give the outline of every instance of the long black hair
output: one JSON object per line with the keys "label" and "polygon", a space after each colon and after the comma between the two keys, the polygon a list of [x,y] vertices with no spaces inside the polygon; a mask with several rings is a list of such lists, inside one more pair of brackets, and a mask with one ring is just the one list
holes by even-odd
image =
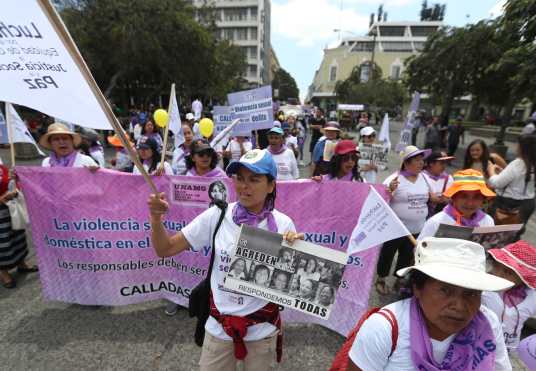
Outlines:
{"label": "long black hair", "polygon": [[[334,154],[331,159],[328,166],[328,173],[331,177],[335,179],[337,178],[343,162],[344,155]],[[360,174],[358,164],[357,160],[352,170],[352,180],[363,182],[363,180]]]}
{"label": "long black hair", "polygon": [[[193,156],[201,145],[209,145],[208,141],[203,139],[199,139],[192,142],[190,150],[190,154],[185,157],[185,162],[187,170],[189,170],[195,167],[195,163],[193,160]],[[211,148],[212,152],[210,166],[211,170],[217,167],[218,161],[218,155],[215,150]]]}
{"label": "long black hair", "polygon": [[149,122],[152,123],[153,127],[153,133],[156,133],[160,135],[161,137],[160,129],[152,119],[148,118],[144,124],[142,126],[142,130],[141,135],[145,135],[146,133],[146,126]]}
{"label": "long black hair", "polygon": [[520,150],[520,156],[524,163],[526,168],[525,183],[525,187],[526,187],[531,178],[531,175],[536,172],[536,136],[531,134],[529,135],[522,135],[518,137],[518,142]]}
{"label": "long black hair", "polygon": [[480,139],[476,139],[470,143],[467,147],[465,154],[463,169],[468,169],[472,167],[473,163],[473,159],[470,153],[470,150],[473,145],[478,144],[482,147],[483,152],[482,153],[481,159],[483,174],[487,179],[489,176],[487,168],[490,161],[490,153],[487,145],[484,141]]}

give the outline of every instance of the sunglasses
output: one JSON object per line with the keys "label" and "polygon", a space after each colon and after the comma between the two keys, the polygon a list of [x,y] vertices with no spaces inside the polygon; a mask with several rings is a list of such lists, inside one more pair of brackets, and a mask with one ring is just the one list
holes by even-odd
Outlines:
{"label": "sunglasses", "polygon": [[361,137],[366,138],[372,138],[376,136],[373,134],[369,135],[364,135]]}
{"label": "sunglasses", "polygon": [[211,157],[212,155],[212,150],[210,149],[206,149],[199,152],[196,152],[196,155],[200,157]]}
{"label": "sunglasses", "polygon": [[345,162],[352,160],[352,161],[357,162],[359,158],[357,154],[355,153],[348,153],[342,156],[342,161]]}

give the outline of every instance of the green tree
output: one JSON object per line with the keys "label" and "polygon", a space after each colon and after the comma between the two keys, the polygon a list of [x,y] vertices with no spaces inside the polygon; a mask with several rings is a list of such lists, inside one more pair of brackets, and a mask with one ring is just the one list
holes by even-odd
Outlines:
{"label": "green tree", "polygon": [[[90,68],[97,82],[106,95],[120,102],[127,102],[130,96],[144,98],[146,102],[161,94],[166,94],[171,82],[176,82],[178,93],[184,96],[215,97],[224,97],[227,92],[242,82],[242,74],[245,68],[245,59],[238,48],[225,41],[218,41],[214,36],[210,14],[206,9],[195,9],[190,2],[182,0],[65,0],[58,4],[64,20]],[[202,10],[203,23],[196,22],[196,14]]]}
{"label": "green tree", "polygon": [[274,73],[274,77],[272,83],[272,87],[273,91],[278,89],[278,98],[283,101],[285,101],[289,98],[299,98],[299,90],[295,80],[286,70],[280,68]]}

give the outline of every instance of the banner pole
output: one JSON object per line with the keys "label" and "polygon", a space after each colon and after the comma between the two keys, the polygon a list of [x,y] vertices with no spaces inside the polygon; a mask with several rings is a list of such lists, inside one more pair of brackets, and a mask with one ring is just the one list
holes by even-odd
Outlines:
{"label": "banner pole", "polygon": [[16,164],[15,159],[15,151],[13,139],[12,127],[10,115],[9,111],[12,107],[11,108],[11,103],[7,102],[5,104],[5,113],[6,113],[5,117],[9,142],[10,146],[11,163],[11,167],[14,168]]}
{"label": "banner pole", "polygon": [[171,87],[170,97],[168,107],[168,118],[169,116],[168,122],[166,126],[164,135],[162,152],[161,156],[161,160],[159,168],[163,169],[165,160],[169,131],[170,123],[170,116],[172,105],[172,98],[175,94],[175,83],[173,83]]}
{"label": "banner pole", "polygon": [[124,130],[112,110],[108,102],[100,90],[89,69],[86,63],[82,57],[74,41],[68,31],[61,18],[49,0],[36,0],[50,22],[62,42],[71,56],[90,87],[103,111],[107,117],[109,122],[114,129],[123,145],[127,150],[131,159],[140,172],[151,189],[156,195],[158,192],[156,186],[140,161],[136,151],[132,148]]}
{"label": "banner pole", "polygon": [[416,247],[418,243],[414,236],[410,234],[407,236],[410,241],[411,241],[414,246],[415,247]]}

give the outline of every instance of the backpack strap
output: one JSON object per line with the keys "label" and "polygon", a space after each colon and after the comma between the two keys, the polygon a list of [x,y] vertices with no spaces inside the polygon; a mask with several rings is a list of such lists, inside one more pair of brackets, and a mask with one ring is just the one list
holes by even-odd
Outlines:
{"label": "backpack strap", "polygon": [[389,355],[389,359],[391,357],[395,350],[397,345],[399,329],[398,327],[398,323],[394,314],[391,310],[385,308],[378,311],[377,312],[378,314],[383,316],[390,324],[392,329],[391,334],[391,340],[392,342],[391,351]]}
{"label": "backpack strap", "polygon": [[227,208],[228,204],[224,201],[217,200],[216,199],[215,204],[220,210],[220,215],[213,234],[212,237],[211,255],[209,267],[207,274],[207,278],[210,280],[211,275],[214,261],[215,259],[215,241],[216,235],[222,223],[226,213]]}

